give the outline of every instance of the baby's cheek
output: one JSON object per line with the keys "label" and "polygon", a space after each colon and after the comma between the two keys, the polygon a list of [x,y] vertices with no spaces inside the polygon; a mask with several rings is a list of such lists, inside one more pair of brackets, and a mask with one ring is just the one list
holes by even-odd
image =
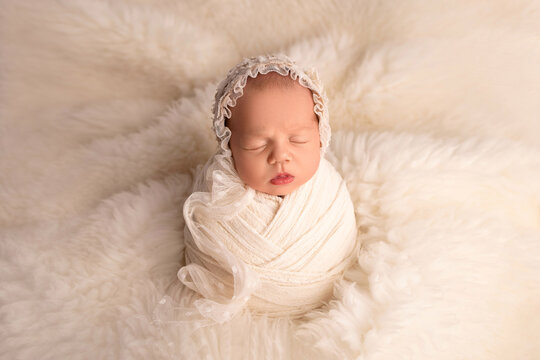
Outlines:
{"label": "baby's cheek", "polygon": [[241,178],[244,183],[250,184],[253,182],[254,172],[255,168],[253,162],[248,158],[239,154],[236,161],[235,160],[236,165],[235,166],[240,178]]}
{"label": "baby's cheek", "polygon": [[320,161],[320,148],[318,147],[312,152],[311,153],[310,163],[311,165],[311,171],[312,177],[318,168]]}
{"label": "baby's cheek", "polygon": [[235,169],[238,175],[242,181],[246,184],[251,185],[252,172],[250,169],[249,161],[248,161],[240,155],[237,154],[237,156],[233,157],[233,161]]}

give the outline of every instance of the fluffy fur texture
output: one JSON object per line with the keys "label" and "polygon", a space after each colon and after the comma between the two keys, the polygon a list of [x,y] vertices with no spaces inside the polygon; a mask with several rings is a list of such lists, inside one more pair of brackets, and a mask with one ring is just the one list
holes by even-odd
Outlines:
{"label": "fluffy fur texture", "polygon": [[[7,359],[163,359],[167,358],[274,359],[537,359],[540,353],[540,152],[540,86],[540,4],[536,1],[458,1],[451,3],[427,1],[310,1],[251,3],[239,0],[227,1],[25,1],[3,0],[0,9],[0,113],[0,357]],[[355,208],[358,230],[364,244],[358,263],[347,275],[350,284],[335,289],[335,300],[296,329],[288,324],[257,319],[227,324],[185,342],[174,331],[160,332],[151,322],[151,311],[175,277],[182,258],[182,206],[192,182],[192,168],[206,160],[215,150],[210,109],[215,87],[228,68],[244,57],[277,50],[317,68],[330,100],[333,162],[347,182]]]}

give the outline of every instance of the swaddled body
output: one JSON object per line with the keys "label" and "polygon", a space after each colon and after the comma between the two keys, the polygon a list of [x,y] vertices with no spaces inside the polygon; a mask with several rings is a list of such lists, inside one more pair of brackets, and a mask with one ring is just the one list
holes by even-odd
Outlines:
{"label": "swaddled body", "polygon": [[[230,195],[244,204],[236,208],[227,205],[230,199],[225,200],[222,212],[218,201],[214,206],[214,211],[207,211],[208,202],[188,203],[184,206],[187,226],[186,237],[186,263],[191,264],[182,268],[179,273],[180,278],[194,290],[202,294],[207,299],[245,303],[254,313],[263,313],[272,316],[300,316],[310,310],[320,306],[331,298],[334,283],[355,258],[356,230],[353,206],[342,178],[326,159],[321,159],[317,172],[310,180],[288,195],[281,197],[260,192],[248,187],[243,191],[236,191]],[[203,288],[202,282],[188,282],[184,279],[200,279],[205,276],[217,281],[214,287],[211,281]],[[232,253],[235,259],[229,262],[226,252]],[[250,289],[251,280],[257,285]],[[229,311],[232,315],[233,309],[232,305]],[[215,252],[212,256],[207,252]]]}
{"label": "swaddled body", "polygon": [[[334,283],[357,256],[356,226],[353,206],[344,181],[324,156],[330,137],[326,100],[315,73],[309,75],[284,56],[265,56],[245,60],[230,71],[227,78],[219,85],[214,106],[214,126],[220,147],[218,151],[198,172],[193,191],[184,204],[186,263],[178,272],[179,280],[201,296],[193,304],[203,317],[219,322],[225,321],[244,308],[263,315],[296,317],[322,305],[331,298]],[[259,86],[259,79],[277,77],[282,86]]]}

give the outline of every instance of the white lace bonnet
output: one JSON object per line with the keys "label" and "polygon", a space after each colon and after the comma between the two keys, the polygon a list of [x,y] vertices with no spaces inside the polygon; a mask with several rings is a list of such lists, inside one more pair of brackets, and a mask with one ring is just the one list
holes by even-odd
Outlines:
{"label": "white lace bonnet", "polygon": [[219,152],[227,156],[232,156],[228,145],[231,135],[231,131],[225,124],[225,120],[231,117],[231,108],[235,106],[237,99],[243,95],[243,89],[246,84],[248,76],[254,78],[259,74],[266,74],[272,71],[276,72],[283,76],[289,75],[293,80],[297,80],[301,85],[311,90],[314,102],[314,111],[318,117],[319,125],[319,133],[321,144],[321,157],[325,152],[330,142],[331,132],[327,104],[327,98],[315,69],[302,69],[286,55],[280,54],[264,55],[244,59],[229,71],[226,78],[218,85],[213,106],[213,127],[220,147]]}

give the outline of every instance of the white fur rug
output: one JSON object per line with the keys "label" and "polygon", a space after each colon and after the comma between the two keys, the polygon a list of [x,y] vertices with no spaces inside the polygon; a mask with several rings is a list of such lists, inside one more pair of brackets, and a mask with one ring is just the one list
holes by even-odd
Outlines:
{"label": "white fur rug", "polygon": [[[318,359],[540,359],[540,70],[540,5],[539,1],[360,1],[338,2],[302,0],[277,2],[215,1],[2,0],[0,6],[0,358],[5,359]],[[175,278],[183,257],[181,208],[192,181],[191,169],[212,154],[216,146],[210,127],[210,109],[215,86],[229,68],[243,57],[278,51],[318,68],[330,100],[333,161],[348,182],[364,247],[357,265],[349,271],[330,304],[297,327],[245,317],[201,332],[190,341],[173,331],[160,331],[151,321],[151,311]]]}

